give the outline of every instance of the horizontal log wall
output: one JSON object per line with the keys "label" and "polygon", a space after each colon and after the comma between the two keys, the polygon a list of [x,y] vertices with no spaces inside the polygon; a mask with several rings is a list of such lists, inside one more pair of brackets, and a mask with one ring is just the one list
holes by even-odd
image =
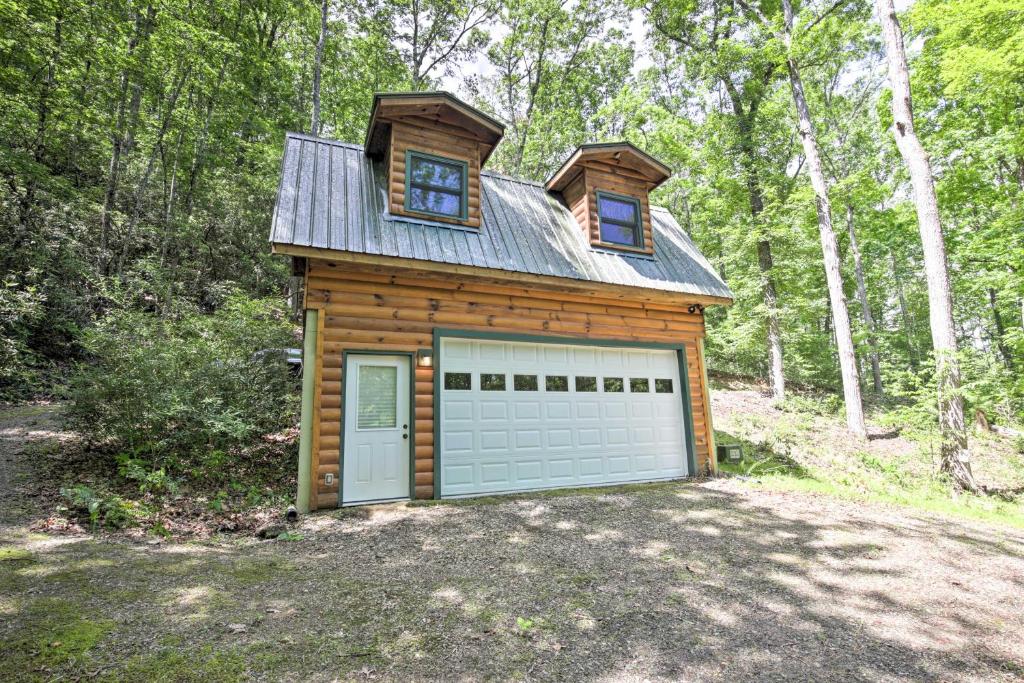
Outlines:
{"label": "horizontal log wall", "polygon": [[[307,306],[321,309],[322,329],[322,368],[319,386],[318,450],[315,454],[314,501],[320,509],[338,505],[343,352],[362,350],[412,352],[432,346],[434,327],[654,343],[685,343],[697,449],[698,471],[706,470],[708,459],[707,413],[696,341],[705,334],[702,314],[687,312],[688,303],[651,303],[479,281],[415,273],[391,275],[371,269],[310,259],[307,280]],[[416,367],[415,398],[415,497],[433,497],[433,369]],[[323,475],[333,472],[336,483],[326,486]]]}
{"label": "horizontal log wall", "polygon": [[430,220],[457,223],[473,227],[480,227],[480,142],[472,137],[470,133],[464,132],[460,135],[458,129],[439,129],[437,124],[418,125],[407,120],[392,120],[389,178],[390,212],[399,215],[406,214],[405,205],[406,152],[411,150],[467,162],[468,168],[467,220],[463,221],[430,215]]}
{"label": "horizontal log wall", "polygon": [[[649,254],[653,254],[653,234],[648,197],[648,183],[612,171],[613,167],[606,167],[595,164],[588,164],[584,171],[585,191],[590,240],[592,244],[602,244],[599,221],[597,191],[603,191],[633,197],[639,200],[641,212],[643,246],[635,251]],[[610,245],[618,249],[630,250],[630,248],[619,245]]]}

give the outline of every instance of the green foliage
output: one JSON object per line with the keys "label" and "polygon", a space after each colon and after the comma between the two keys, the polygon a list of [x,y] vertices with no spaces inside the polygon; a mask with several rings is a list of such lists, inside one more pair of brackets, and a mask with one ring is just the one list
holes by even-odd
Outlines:
{"label": "green foliage", "polygon": [[168,472],[197,474],[226,465],[229,450],[248,444],[258,436],[279,431],[294,420],[297,398],[295,382],[279,351],[295,343],[283,311],[275,301],[255,300],[235,294],[214,314],[190,312],[171,319],[131,310],[118,310],[107,315],[85,334],[82,342],[90,358],[79,365],[73,384],[74,405],[71,414],[74,423],[95,441],[120,452],[121,472],[145,489],[166,488]]}
{"label": "green foliage", "polygon": [[134,526],[144,514],[138,504],[113,494],[102,494],[84,485],[79,484],[72,487],[61,489],[61,495],[67,501],[70,511],[88,522],[94,530],[102,526],[112,529],[119,529]]}

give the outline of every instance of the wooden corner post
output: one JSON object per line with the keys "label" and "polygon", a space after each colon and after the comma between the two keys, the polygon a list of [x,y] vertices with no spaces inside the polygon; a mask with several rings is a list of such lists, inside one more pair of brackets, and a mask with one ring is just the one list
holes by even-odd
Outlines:
{"label": "wooden corner post", "polygon": [[303,343],[302,382],[298,473],[298,485],[296,505],[300,513],[309,513],[310,503],[312,480],[314,399],[317,362],[318,319],[319,311],[315,309],[306,309],[305,314]]}

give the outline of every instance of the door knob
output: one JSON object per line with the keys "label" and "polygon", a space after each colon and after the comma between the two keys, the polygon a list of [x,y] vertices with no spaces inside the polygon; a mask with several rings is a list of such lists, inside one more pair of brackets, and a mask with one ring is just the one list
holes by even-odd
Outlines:
{"label": "door knob", "polygon": [[408,424],[403,424],[403,429],[408,429]]}
{"label": "door knob", "polygon": [[403,439],[409,439],[408,434],[403,434]]}

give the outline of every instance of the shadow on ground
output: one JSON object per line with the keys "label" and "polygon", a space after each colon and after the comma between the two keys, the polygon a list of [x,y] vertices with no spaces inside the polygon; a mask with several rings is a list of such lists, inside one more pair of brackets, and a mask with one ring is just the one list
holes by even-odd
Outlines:
{"label": "shadow on ground", "polygon": [[121,680],[314,680],[355,679],[747,680],[816,679],[907,680],[1018,679],[1024,672],[1019,635],[1024,624],[1024,536],[1017,532],[949,522],[804,495],[743,490],[727,481],[677,483],[483,502],[348,510],[308,517],[300,541],[238,541],[162,545],[10,536],[0,566],[0,633],[10,654],[0,664],[0,678],[14,680],[82,675]]}

